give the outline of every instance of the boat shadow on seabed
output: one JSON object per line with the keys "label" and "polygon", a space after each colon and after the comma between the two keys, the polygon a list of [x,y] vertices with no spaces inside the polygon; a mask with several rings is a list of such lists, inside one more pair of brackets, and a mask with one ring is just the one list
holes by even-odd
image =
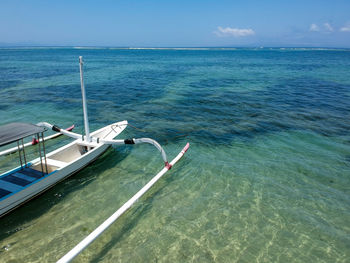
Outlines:
{"label": "boat shadow on seabed", "polygon": [[[153,189],[145,196],[141,199],[148,201],[143,202],[139,202],[134,208],[134,210],[130,210],[125,213],[129,215],[124,215],[120,221],[125,221],[115,226],[114,225],[114,229],[110,229],[111,235],[108,240],[100,241],[104,243],[100,248],[89,248],[95,251],[91,258],[87,260],[92,263],[96,263],[101,262],[102,258],[125,237],[129,236],[132,231],[138,224],[140,220],[144,219],[145,216],[152,207],[153,202],[158,195],[164,190],[164,186],[168,183],[164,182],[161,184],[157,187]],[[176,180],[171,177],[165,179],[165,181],[172,180]],[[99,250],[97,254],[95,250]]]}

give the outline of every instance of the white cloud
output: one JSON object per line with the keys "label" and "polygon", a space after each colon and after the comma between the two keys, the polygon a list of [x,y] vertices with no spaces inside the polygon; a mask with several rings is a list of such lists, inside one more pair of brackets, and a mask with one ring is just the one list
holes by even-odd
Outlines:
{"label": "white cloud", "polygon": [[325,33],[329,33],[334,31],[334,29],[331,25],[330,23],[326,22],[324,23],[320,26],[316,25],[318,24],[312,23],[310,26],[309,31],[316,32]]}
{"label": "white cloud", "polygon": [[333,27],[328,23],[325,23],[323,24],[326,31],[330,32],[334,31]]}
{"label": "white cloud", "polygon": [[341,32],[350,32],[350,23],[348,23],[348,24],[341,28],[340,29]]}
{"label": "white cloud", "polygon": [[219,26],[217,31],[214,32],[217,36],[222,37],[228,36],[239,37],[243,37],[253,35],[255,34],[254,30],[250,29],[246,29],[232,28],[229,27],[223,28]]}
{"label": "white cloud", "polygon": [[310,30],[311,31],[315,31],[316,32],[320,31],[319,27],[315,24],[311,24],[310,27],[309,31]]}

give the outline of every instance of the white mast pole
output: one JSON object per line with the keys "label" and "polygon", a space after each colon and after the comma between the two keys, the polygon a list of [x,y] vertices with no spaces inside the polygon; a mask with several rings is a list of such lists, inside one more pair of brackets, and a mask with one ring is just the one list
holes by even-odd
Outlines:
{"label": "white mast pole", "polygon": [[89,126],[87,109],[86,98],[84,83],[83,76],[83,61],[82,56],[79,56],[80,72],[81,88],[83,103],[84,120],[85,132],[86,138],[89,143],[90,141],[90,137]]}

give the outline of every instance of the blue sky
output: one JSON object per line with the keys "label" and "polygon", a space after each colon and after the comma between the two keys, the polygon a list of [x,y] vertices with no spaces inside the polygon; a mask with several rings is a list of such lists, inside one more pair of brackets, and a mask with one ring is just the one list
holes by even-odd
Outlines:
{"label": "blue sky", "polygon": [[9,44],[66,46],[107,46],[130,47],[164,47],[259,46],[342,47],[350,47],[350,0],[297,0],[261,1],[189,0],[164,1],[158,0],[133,0],[115,1],[64,0],[54,1],[0,0],[0,43],[4,45]]}

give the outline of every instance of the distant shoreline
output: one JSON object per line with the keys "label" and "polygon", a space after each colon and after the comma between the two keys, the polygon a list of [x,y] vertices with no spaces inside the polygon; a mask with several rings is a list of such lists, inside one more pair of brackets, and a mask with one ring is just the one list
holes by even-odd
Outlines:
{"label": "distant shoreline", "polygon": [[350,51],[350,48],[321,47],[121,47],[87,46],[0,46],[0,50],[9,49],[78,49],[97,50],[101,49],[102,50],[157,50],[194,50],[192,51],[199,50],[257,50],[296,50],[294,51],[302,50],[328,51],[332,50],[337,51]]}

